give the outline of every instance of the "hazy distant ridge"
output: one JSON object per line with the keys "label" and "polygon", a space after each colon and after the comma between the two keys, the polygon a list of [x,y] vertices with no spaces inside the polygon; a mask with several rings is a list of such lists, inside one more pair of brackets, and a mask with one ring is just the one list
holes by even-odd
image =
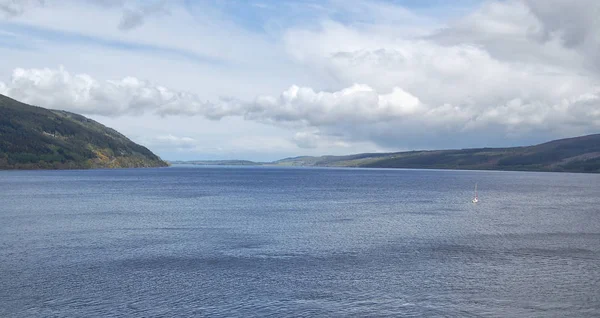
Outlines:
{"label": "hazy distant ridge", "polygon": [[[412,168],[494,170],[578,172],[600,172],[600,134],[556,140],[534,146],[502,148],[485,148],[450,150],[416,151],[389,153],[368,153],[343,156],[322,156],[318,157],[304,156],[283,159],[269,163],[255,163],[242,161],[247,165],[307,166],[326,167],[360,167],[383,168]],[[212,164],[209,160],[202,164]]]}

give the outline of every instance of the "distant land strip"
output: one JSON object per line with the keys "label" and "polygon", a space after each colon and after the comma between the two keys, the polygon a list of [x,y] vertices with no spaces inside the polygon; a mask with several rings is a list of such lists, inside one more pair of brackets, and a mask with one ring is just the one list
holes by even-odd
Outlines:
{"label": "distant land strip", "polygon": [[449,150],[415,151],[388,153],[368,153],[340,156],[306,156],[287,158],[271,162],[255,162],[244,160],[218,160],[170,161],[173,164],[214,165],[295,166],[316,167],[341,167],[439,169],[474,170],[534,171],[600,173],[600,134],[589,135],[552,141],[537,145],[522,147],[496,148],[484,148]]}

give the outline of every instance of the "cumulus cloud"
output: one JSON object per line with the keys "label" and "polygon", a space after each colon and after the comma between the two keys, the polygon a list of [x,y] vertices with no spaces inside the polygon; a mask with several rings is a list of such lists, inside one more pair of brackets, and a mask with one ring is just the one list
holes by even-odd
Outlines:
{"label": "cumulus cloud", "polygon": [[539,22],[541,26],[538,31],[538,38],[544,42],[558,40],[567,48],[578,52],[584,57],[584,67],[592,68],[598,76],[600,73],[600,2],[593,0],[570,1],[566,0],[525,0],[531,13]]}
{"label": "cumulus cloud", "polygon": [[[412,90],[410,92],[396,86],[381,92],[366,84],[355,84],[333,92],[319,91],[306,87],[292,86],[277,96],[264,95],[245,101],[227,97],[217,101],[203,101],[196,94],[174,90],[133,77],[102,81],[85,74],[72,74],[63,68],[55,69],[16,69],[8,83],[0,83],[0,92],[27,103],[91,115],[116,116],[149,113],[165,116],[172,115],[200,116],[216,120],[232,115],[259,122],[291,127],[302,130],[294,136],[293,142],[301,148],[313,148],[327,144],[341,146],[344,141],[373,141],[384,146],[391,146],[401,139],[413,138],[417,140],[441,134],[456,135],[472,132],[484,132],[494,126],[502,134],[515,134],[554,130],[566,132],[590,131],[600,128],[600,86],[593,87],[581,79],[537,74],[533,71],[493,61],[482,52],[468,48],[453,48],[446,53],[459,52],[445,60],[437,61],[420,50],[422,56],[409,62],[426,64],[439,78],[427,82],[415,76],[405,80],[399,78],[394,81]],[[406,70],[410,70],[405,58],[395,51],[381,53],[362,52],[352,58],[360,64],[385,61]],[[193,140],[164,136],[162,142],[193,144]],[[383,70],[379,74],[393,76]],[[470,67],[481,72],[469,72]],[[378,69],[374,64],[368,69]]]}
{"label": "cumulus cloud", "polygon": [[599,40],[600,38],[596,32],[600,26],[598,18],[600,14],[600,2],[593,0],[582,0],[578,1],[560,0],[525,0],[525,3],[529,9],[531,14],[540,22],[540,28],[536,31],[542,35],[539,39],[547,41],[554,37],[558,38],[568,47],[576,47],[581,46],[590,41],[594,42]]}
{"label": "cumulus cloud", "polygon": [[[387,147],[439,147],[431,141],[457,139],[452,145],[470,146],[485,145],[489,139],[502,140],[507,136],[544,135],[541,139],[599,131],[600,121],[600,1],[580,0],[575,4],[566,0],[527,0],[487,1],[468,14],[441,27],[423,27],[428,21],[394,5],[357,1],[359,10],[348,17],[356,23],[325,18],[317,27],[296,26],[285,31],[281,42],[289,59],[313,77],[297,81],[304,85],[287,85],[267,94],[257,91],[253,99],[234,96],[208,101],[193,93],[178,90],[134,77],[103,81],[86,74],[71,74],[64,69],[16,69],[10,80],[0,84],[0,91],[23,101],[47,107],[66,109],[86,114],[113,116],[148,113],[164,116],[173,115],[200,116],[215,120],[231,116],[291,128],[298,132],[289,141],[305,149],[324,147],[337,143],[370,141]],[[145,16],[161,10],[156,7],[127,7],[120,26],[124,30],[134,28],[144,21]]]}
{"label": "cumulus cloud", "polygon": [[351,122],[377,122],[420,112],[420,103],[417,98],[398,88],[387,94],[380,94],[369,86],[356,84],[336,92],[317,92],[310,88],[293,86],[283,92],[278,96],[259,96],[253,101],[244,102],[231,98],[225,98],[217,102],[203,101],[195,94],[174,90],[146,81],[131,77],[115,80],[100,81],[86,74],[72,74],[63,67],[56,69],[15,69],[9,82],[5,83],[0,82],[0,88],[4,94],[28,103],[54,108],[69,110],[87,114],[113,116],[151,112],[161,115],[199,115],[211,119],[218,119],[229,116],[244,116],[252,120],[279,122],[304,122],[311,126],[327,125],[336,123],[341,119]]}
{"label": "cumulus cloud", "polygon": [[239,114],[238,105],[234,102],[210,102],[201,100],[197,95],[187,92],[177,91],[133,77],[127,77],[117,80],[98,80],[87,74],[72,74],[62,67],[55,69],[14,69],[10,82],[0,84],[2,93],[24,102],[49,108],[69,110],[89,115],[117,116],[131,114],[139,114],[150,112],[160,115],[196,115],[200,114],[212,119],[218,119],[224,116]]}
{"label": "cumulus cloud", "polygon": [[356,84],[335,92],[314,91],[312,88],[292,86],[276,97],[272,96],[261,96],[244,108],[247,118],[261,120],[270,120],[278,122],[304,122],[313,127],[332,125],[342,120],[348,123],[362,122],[369,123],[386,121],[416,113],[420,110],[420,101],[415,97],[399,88],[396,88],[388,94],[381,94],[367,85]]}
{"label": "cumulus cloud", "polygon": [[488,1],[466,16],[440,29],[433,29],[425,36],[411,37],[380,25],[355,26],[326,20],[318,29],[297,28],[289,31],[284,39],[289,55],[316,73],[329,77],[342,87],[358,82],[367,84],[376,91],[402,90],[420,101],[417,112],[399,117],[391,116],[392,123],[378,122],[365,127],[344,127],[339,123],[320,132],[343,134],[356,138],[369,138],[388,144],[409,139],[421,140],[421,145],[445,135],[464,140],[466,133],[481,132],[478,144],[486,144],[485,139],[491,136],[525,136],[544,133],[546,137],[595,132],[599,129],[598,122],[600,74],[593,66],[598,64],[600,26],[597,17],[598,1],[583,0],[575,6],[567,8],[569,1]]}
{"label": "cumulus cloud", "polygon": [[598,59],[600,52],[600,21],[597,17],[600,13],[600,2],[593,0],[570,1],[566,0],[512,0],[508,1],[487,1],[478,9],[444,29],[433,34],[432,38],[441,43],[452,45],[460,43],[470,43],[480,46],[496,59],[518,61],[534,64],[545,63],[567,68],[571,71],[583,73],[594,71],[596,75],[600,74]]}

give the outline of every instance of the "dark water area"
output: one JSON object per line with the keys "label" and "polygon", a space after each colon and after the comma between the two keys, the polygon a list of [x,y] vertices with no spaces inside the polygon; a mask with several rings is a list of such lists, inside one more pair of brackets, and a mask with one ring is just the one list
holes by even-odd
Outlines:
{"label": "dark water area", "polygon": [[[250,167],[173,167],[160,169],[69,171],[0,171],[0,317],[77,317],[162,316],[265,317],[270,316],[389,317],[600,317],[600,175],[475,171],[323,169]],[[471,203],[474,183],[478,182],[480,203]]]}

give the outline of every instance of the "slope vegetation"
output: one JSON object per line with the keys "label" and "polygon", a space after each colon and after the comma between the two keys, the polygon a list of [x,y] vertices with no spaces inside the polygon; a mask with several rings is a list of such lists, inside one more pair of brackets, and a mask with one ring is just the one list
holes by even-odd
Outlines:
{"label": "slope vegetation", "polygon": [[99,123],[80,115],[64,111],[46,109],[25,104],[0,94],[0,169],[70,169],[156,167],[166,166],[167,164],[146,148],[133,142],[118,132]]}
{"label": "slope vegetation", "polygon": [[505,148],[490,148],[426,151],[416,151],[392,153],[362,154],[343,156],[304,157],[289,158],[277,161],[275,165],[299,166],[367,167],[378,168],[416,168],[449,169],[498,170],[533,171],[600,172],[600,134],[590,135],[553,141],[533,146]]}

